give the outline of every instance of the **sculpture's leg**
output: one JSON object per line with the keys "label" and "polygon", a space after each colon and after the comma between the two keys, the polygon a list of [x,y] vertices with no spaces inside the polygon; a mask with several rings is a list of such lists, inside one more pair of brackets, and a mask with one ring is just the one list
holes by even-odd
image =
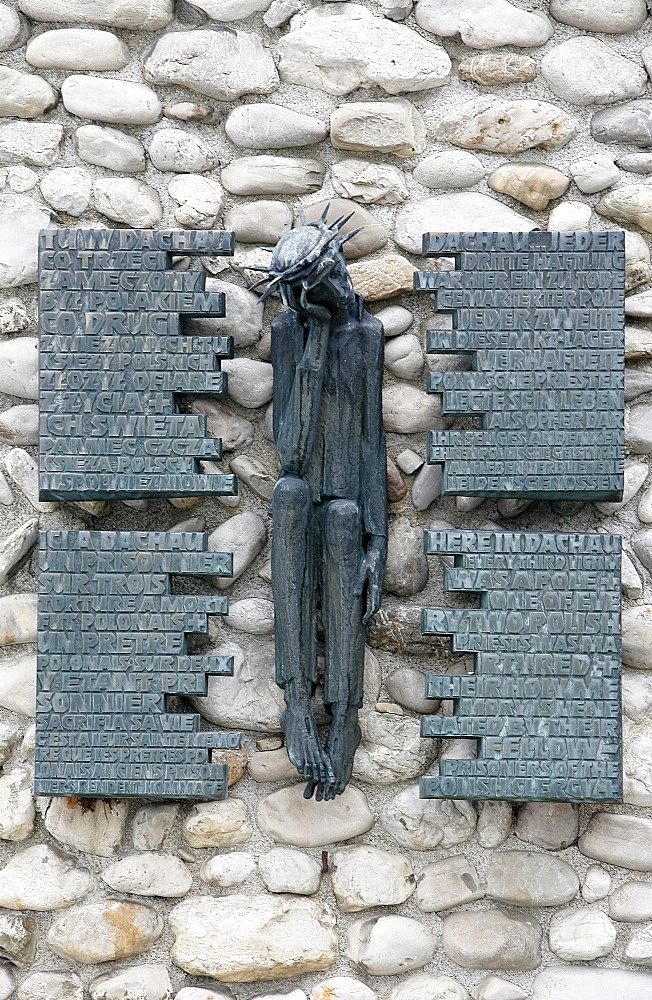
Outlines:
{"label": "sculpture's leg", "polygon": [[297,477],[285,476],[276,481],[272,500],[272,512],[274,527],[272,546],[272,573],[275,613],[276,680],[284,690],[286,708],[281,718],[281,725],[285,733],[288,756],[302,776],[320,785],[332,781],[332,774],[327,755],[321,744],[311,705],[311,698],[316,682],[316,620],[315,605],[316,591],[313,510],[310,489],[305,481]]}
{"label": "sculpture's leg", "polygon": [[351,776],[354,755],[361,736],[357,716],[363,697],[364,652],[365,631],[362,621],[364,596],[354,596],[360,563],[363,556],[361,515],[357,504],[350,500],[334,500],[327,505],[324,512],[322,578],[322,617],[325,635],[326,664],[325,703],[332,716],[326,747],[335,776],[334,785],[324,790],[324,797],[330,798],[342,792]]}

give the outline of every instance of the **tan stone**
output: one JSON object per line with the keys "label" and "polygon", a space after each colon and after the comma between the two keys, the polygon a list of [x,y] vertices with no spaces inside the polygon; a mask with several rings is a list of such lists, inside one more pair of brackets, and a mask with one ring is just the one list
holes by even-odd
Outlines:
{"label": "tan stone", "polygon": [[555,168],[537,163],[516,162],[503,164],[493,171],[487,182],[489,187],[496,192],[507,194],[536,211],[544,211],[552,199],[561,197],[569,187],[570,179]]}
{"label": "tan stone", "polygon": [[470,80],[482,86],[493,86],[514,83],[528,83],[535,79],[537,70],[535,61],[531,57],[509,53],[489,53],[474,56],[459,63],[458,72],[460,77],[465,80]]}
{"label": "tan stone", "polygon": [[413,290],[413,278],[416,268],[405,258],[397,254],[392,254],[382,258],[353,264],[348,268],[354,288],[366,301],[371,302],[394,297]]}
{"label": "tan stone", "polygon": [[623,186],[609,192],[594,206],[597,213],[618,223],[635,224],[645,231],[652,233],[652,187],[646,184],[634,184]]}

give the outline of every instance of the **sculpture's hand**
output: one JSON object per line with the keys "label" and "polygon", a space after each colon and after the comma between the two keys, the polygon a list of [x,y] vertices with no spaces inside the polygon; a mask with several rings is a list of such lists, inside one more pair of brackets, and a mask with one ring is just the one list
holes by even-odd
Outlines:
{"label": "sculpture's hand", "polygon": [[363,617],[363,624],[367,624],[371,617],[381,608],[382,587],[387,550],[387,540],[381,536],[374,536],[370,547],[361,560],[355,591],[355,596],[361,596],[366,583],[369,591],[368,607]]}

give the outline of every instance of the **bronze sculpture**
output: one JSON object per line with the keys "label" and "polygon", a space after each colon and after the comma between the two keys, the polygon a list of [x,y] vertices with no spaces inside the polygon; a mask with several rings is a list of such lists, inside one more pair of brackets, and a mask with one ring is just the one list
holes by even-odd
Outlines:
{"label": "bronze sculpture", "polygon": [[[361,736],[356,714],[362,704],[365,626],[380,605],[387,546],[386,455],[381,406],[384,337],[382,324],[365,311],[362,298],[353,291],[341,247],[354,233],[340,235],[347,218],[327,224],[325,211],[319,221],[301,225],[280,239],[264,281],[269,283],[262,298],[277,290],[287,309],[272,321],[272,360],[274,371],[274,437],[282,469],[271,500],[273,521],[272,570],[276,618],[276,680],[284,689],[286,708],[281,719],[289,758],[307,782],[304,796],[330,800],[343,791],[351,776],[354,755]],[[324,706],[332,718],[326,743],[322,746],[310,701],[317,683],[317,610],[319,599],[325,640]]]}

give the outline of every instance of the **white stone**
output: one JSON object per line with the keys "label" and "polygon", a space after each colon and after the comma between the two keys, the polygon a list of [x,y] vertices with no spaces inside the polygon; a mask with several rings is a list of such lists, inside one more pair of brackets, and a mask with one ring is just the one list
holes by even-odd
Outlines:
{"label": "white stone", "polygon": [[257,818],[259,827],[269,836],[278,842],[300,847],[319,847],[341,842],[366,833],[373,825],[374,821],[364,793],[350,785],[334,800],[318,802],[313,798],[307,799],[303,798],[304,784],[300,783],[277,790],[266,796],[258,806]]}
{"label": "white stone", "polygon": [[338,951],[334,917],[324,904],[310,899],[259,895],[249,896],[235,894],[219,897],[194,897],[177,905],[171,912],[169,920],[175,939],[172,949],[172,958],[176,965],[193,974],[210,976],[224,982],[263,982],[327,969],[334,961]]}
{"label": "white stone", "polygon": [[261,551],[267,542],[267,531],[264,522],[260,516],[250,511],[246,511],[230,518],[224,522],[209,535],[208,544],[209,551],[233,553],[233,576],[213,578],[214,585],[221,590],[227,589],[241,576]]}
{"label": "white stone", "polygon": [[647,72],[636,63],[618,54],[615,50],[598,39],[587,37],[575,37],[565,41],[546,52],[541,62],[541,72],[549,87],[556,96],[573,104],[582,106],[598,104],[603,105],[612,104],[642,95],[647,86]]}
{"label": "white stone", "polygon": [[233,194],[245,196],[252,195],[267,195],[300,194],[318,190],[322,184],[326,168],[314,159],[261,155],[259,156],[247,156],[234,159],[221,171],[221,181],[226,190]]}
{"label": "white stone", "polygon": [[240,455],[231,460],[229,464],[230,471],[236,475],[240,483],[244,483],[253,493],[265,500],[271,501],[275,481],[275,477],[270,474],[263,464],[248,456]]}
{"label": "white stone", "polygon": [[483,95],[455,107],[436,126],[439,139],[445,139],[457,146],[489,152],[512,154],[535,148],[555,150],[567,144],[575,136],[576,128],[574,120],[566,113],[554,105],[543,101],[524,99],[511,101],[491,95]]}
{"label": "white stone", "polygon": [[0,646],[36,641],[36,610],[37,594],[19,593],[0,597]]}
{"label": "white stone", "polygon": [[112,857],[116,853],[123,837],[129,804],[123,800],[88,800],[84,802],[58,797],[39,799],[39,809],[42,813],[45,827],[48,831],[59,843],[85,853],[101,857]]}
{"label": "white stone", "polygon": [[121,0],[103,0],[100,8],[95,0],[20,0],[19,9],[33,19],[39,21],[58,21],[63,23],[84,24],[100,24],[118,28],[154,31],[167,26],[173,18],[173,0],[131,0],[127,5]]}
{"label": "white stone", "polygon": [[[246,881],[256,871],[256,863],[254,857],[248,852],[236,852],[225,854],[218,854],[206,860],[202,865],[199,872],[200,879],[209,885],[221,888],[230,888]],[[268,855],[261,855],[261,860]]]}
{"label": "white stone", "polygon": [[[230,988],[225,986],[208,989],[205,987],[184,987],[176,994],[174,1000],[233,1000],[234,995]],[[293,993],[287,996],[287,1000],[307,1000],[302,991],[293,991]]]}
{"label": "white stone", "polygon": [[95,880],[86,869],[77,867],[75,858],[55,848],[39,844],[16,853],[0,871],[0,906],[10,909],[44,911],[60,909],[80,900],[96,887]]}
{"label": "white stone", "polygon": [[492,975],[488,975],[475,987],[471,991],[472,1000],[525,1000],[527,994],[517,985]]}
{"label": "white stone", "polygon": [[35,814],[32,792],[32,773],[22,765],[9,771],[4,771],[0,778],[0,840],[19,842],[28,838],[33,833]]}
{"label": "white stone", "polygon": [[388,995],[387,1000],[468,1000],[467,991],[455,980],[448,976],[443,976],[421,973],[409,977],[395,986]]}
{"label": "white stone", "polygon": [[4,465],[6,470],[14,483],[18,486],[34,509],[41,513],[51,513],[59,507],[55,502],[38,501],[38,466],[36,462],[23,448],[12,448],[4,457]]}
{"label": "white stone", "polygon": [[63,126],[55,124],[12,122],[0,125],[0,165],[20,161],[37,166],[50,166],[57,160],[63,138]]}
{"label": "white stone", "polygon": [[321,982],[314,987],[310,995],[310,1000],[376,1000],[376,994],[370,987],[350,977],[341,976],[328,979]]}
{"label": "white stone", "polygon": [[609,898],[609,916],[615,920],[629,922],[638,922],[652,919],[652,884],[648,882],[634,881],[628,881],[616,889]]}
{"label": "white stone", "polygon": [[264,732],[280,732],[279,718],[284,707],[283,692],[274,681],[274,644],[266,644],[247,653],[234,642],[224,642],[213,651],[214,655],[234,656],[234,677],[209,676],[208,681],[208,695],[204,697],[193,697],[189,699],[192,706],[210,721],[222,726]]}
{"label": "white stone", "polygon": [[529,232],[537,227],[534,222],[493,198],[483,194],[472,192],[462,192],[454,194],[442,194],[411,205],[400,211],[396,220],[396,242],[403,250],[420,255],[422,247],[422,237],[424,232],[443,233],[487,231],[492,232]]}
{"label": "white stone", "polygon": [[248,204],[235,206],[224,214],[224,228],[235,232],[236,241],[241,243],[268,244],[274,244],[286,233],[292,228],[293,219],[292,210],[290,206],[282,202],[270,200],[259,200]]}
{"label": "white stone", "polygon": [[54,209],[75,217],[82,215],[88,208],[91,197],[91,180],[86,171],[77,167],[58,167],[46,174],[40,181],[40,188],[44,198]]}
{"label": "white stone", "polygon": [[82,118],[114,124],[145,125],[158,121],[162,113],[162,106],[155,92],[149,87],[141,83],[90,76],[73,74],[67,77],[63,83],[61,92],[64,105],[68,112]]}
{"label": "white stone", "polygon": [[[191,318],[186,321],[186,329],[190,333],[233,336],[235,348],[247,347],[256,344],[262,334],[263,322],[263,305],[256,294],[230,281],[224,281],[214,278],[206,278],[205,291],[224,293],[227,317]],[[249,436],[252,425],[248,420],[238,424],[237,441],[233,440],[236,430],[235,424],[231,433],[223,434],[223,428],[211,428],[211,413],[209,408],[191,410],[194,412],[207,414],[209,435],[222,438],[223,450],[236,450],[250,443]],[[263,374],[258,369],[248,370]],[[208,402],[202,397],[202,405]],[[264,374],[270,374],[266,368]]]}
{"label": "white stone", "polygon": [[200,173],[214,168],[218,162],[216,154],[204,141],[201,137],[181,129],[169,128],[162,128],[154,134],[148,148],[148,153],[153,165],[158,169],[164,171],[173,171],[181,173]]}
{"label": "white stone", "polygon": [[111,32],[93,29],[69,28],[46,31],[32,38],[27,46],[25,58],[30,65],[39,68],[84,71],[97,71],[118,70],[126,66],[130,58],[129,49],[123,41]]}
{"label": "white stone", "polygon": [[371,916],[354,921],[348,931],[347,956],[355,970],[370,975],[392,975],[412,971],[423,967],[434,957],[435,939],[431,929],[413,918],[393,914],[386,916]]}
{"label": "white stone", "polygon": [[483,898],[485,894],[484,887],[473,865],[462,855],[456,855],[428,864],[419,874],[417,880],[416,898],[417,904],[423,912],[438,912]]}
{"label": "white stone", "polygon": [[35,655],[29,654],[0,661],[0,706],[9,710],[31,717],[35,717],[36,707],[36,659]]}
{"label": "white stone", "polygon": [[182,860],[174,855],[150,852],[146,854],[124,857],[104,870],[101,877],[115,891],[145,896],[168,897],[182,896],[189,892],[192,884],[192,877],[189,869]]}
{"label": "white stone", "polygon": [[553,35],[553,27],[546,16],[537,12],[529,12],[513,5],[506,0],[419,0],[416,9],[416,20],[421,28],[444,37],[460,34],[463,42],[471,48],[488,49],[503,45],[529,47],[542,45]]}
{"label": "white stone", "polygon": [[591,206],[581,202],[567,201],[553,207],[550,213],[547,227],[549,231],[564,231],[568,232],[588,230],[591,213]]}
{"label": "white stone", "polygon": [[419,799],[419,786],[415,784],[402,791],[380,810],[380,826],[403,847],[409,850],[427,851],[436,848],[449,848],[466,841],[472,836],[475,830],[477,818],[472,804],[463,800],[431,800]]}
{"label": "white stone", "polygon": [[241,799],[230,798],[224,801],[208,802],[195,805],[184,821],[182,828],[183,839],[193,848],[212,847],[228,847],[243,843],[251,838],[252,829],[247,820],[246,806]]}
{"label": "white stone", "polygon": [[48,82],[37,74],[27,74],[6,66],[0,66],[0,117],[15,117],[26,119],[38,117],[55,106],[57,102],[57,95]]}
{"label": "white stone", "polygon": [[554,954],[565,961],[588,961],[610,954],[615,944],[617,934],[616,927],[605,913],[586,907],[557,911],[552,918],[549,931],[549,945]]}
{"label": "white stone", "polygon": [[390,94],[427,90],[447,83],[451,69],[450,59],[441,47],[425,40],[410,28],[374,16],[369,10],[357,3],[341,3],[335,10],[316,8],[294,18],[289,32],[279,40],[278,49],[280,57],[279,70],[282,81],[321,90],[340,97],[362,86],[376,85]]}
{"label": "white stone", "polygon": [[629,960],[642,965],[652,965],[652,927],[646,927],[633,934],[625,950],[625,955]]}
{"label": "white stone", "polygon": [[36,972],[22,982],[16,995],[16,1000],[84,1000],[84,989],[82,981],[76,973],[70,972]]}
{"label": "white stone", "polygon": [[247,598],[242,600],[230,603],[229,611],[224,620],[229,626],[243,632],[256,635],[268,635],[274,632],[274,606],[273,602],[263,598]]}
{"label": "white stone", "polygon": [[23,34],[23,26],[17,12],[4,3],[0,5],[0,51],[5,51],[14,48],[20,41]]}
{"label": "white stone", "polygon": [[89,985],[89,1000],[170,1000],[173,988],[167,968],[163,965],[141,965],[107,973],[96,978]]}
{"label": "white stone", "polygon": [[132,178],[102,178],[95,181],[92,187],[96,210],[111,220],[128,224],[134,228],[152,228],[160,223],[163,213],[159,197],[155,189],[143,182]]}
{"label": "white stone", "polygon": [[599,192],[613,185],[619,179],[620,173],[612,158],[602,154],[597,154],[592,156],[585,157],[572,163],[569,168],[572,177],[579,190],[588,194]]}
{"label": "white stone", "polygon": [[406,383],[398,383],[384,387],[382,402],[383,422],[386,431],[403,434],[419,433],[441,425],[440,410],[440,398],[434,394],[428,394]]}
{"label": "white stone", "polygon": [[343,197],[367,204],[397,204],[407,199],[409,194],[404,174],[400,169],[389,164],[353,159],[345,159],[331,165],[331,179],[335,192]]}
{"label": "white stone", "polygon": [[247,358],[240,357],[232,360],[224,360],[221,364],[222,370],[228,372],[228,384],[229,394],[239,405],[252,409],[259,408],[271,401],[273,393],[273,373],[272,364]]}
{"label": "white stone", "polygon": [[38,400],[38,341],[36,337],[21,337],[0,342],[0,392],[13,396],[30,399]]}
{"label": "white stone", "polygon": [[35,517],[22,524],[0,542],[0,584],[5,584],[10,576],[14,573],[35,544],[38,533],[38,521]]}
{"label": "white stone", "polygon": [[[359,717],[362,734],[362,740],[354,759],[353,775],[360,780],[372,784],[386,785],[413,779],[423,774],[435,753],[436,747],[432,740],[421,739],[419,721],[405,716],[366,710]],[[391,592],[398,593],[395,586]],[[414,591],[411,585],[408,590]]]}
{"label": "white stone", "polygon": [[76,129],[74,139],[76,151],[82,160],[117,172],[130,174],[143,172],[146,166],[145,151],[141,142],[134,136],[128,135],[116,129],[94,125],[83,125]]}
{"label": "white stone", "polygon": [[608,503],[596,503],[595,506],[603,515],[608,516],[618,512],[624,508],[636,495],[642,487],[648,477],[649,469],[646,464],[633,462],[626,466],[624,472],[624,484],[622,500],[620,502]]}
{"label": "white stone", "polygon": [[254,753],[250,758],[248,764],[248,773],[257,782],[268,782],[285,781],[289,779],[297,780],[301,777],[289,759],[286,749],[283,745],[277,749]]}
{"label": "white stone", "polygon": [[471,187],[480,182],[485,175],[486,171],[484,166],[478,157],[469,152],[456,150],[449,150],[429,155],[418,163],[413,172],[415,180],[427,187],[446,190],[451,189],[459,189]]}
{"label": "white stone", "polygon": [[609,33],[622,34],[634,31],[643,25],[647,14],[645,0],[603,0],[598,6],[590,0],[551,0],[550,13],[558,21],[584,30]]}
{"label": "white stone", "polygon": [[[0,334],[7,334],[21,331],[25,329],[29,326],[29,317],[26,307],[20,298],[5,298],[0,304]],[[3,419],[6,417],[6,410],[2,415]]]}
{"label": "white stone", "polygon": [[175,210],[175,218],[179,225],[192,229],[210,229],[214,227],[223,205],[223,191],[221,185],[214,179],[195,175],[181,174],[174,177],[168,185],[168,192],[170,196],[179,205]]}
{"label": "white stone", "polygon": [[320,142],[328,135],[328,129],[324,122],[313,116],[270,103],[252,103],[237,107],[229,113],[225,123],[225,132],[232,142],[239,146],[264,151],[275,149],[305,146]]}
{"label": "white stone", "polygon": [[55,920],[46,936],[49,949],[60,957],[72,961],[87,964],[97,964],[137,955],[147,951],[160,937],[164,928],[164,920],[149,906],[134,902],[106,900],[69,909]]}
{"label": "white stone", "polygon": [[414,891],[416,883],[412,866],[407,858],[389,853],[368,845],[358,845],[353,847],[338,848],[332,855],[330,862],[331,885],[339,908],[345,912],[357,912],[377,906],[397,905],[406,901]]}
{"label": "white stone", "polygon": [[259,859],[259,870],[268,892],[283,893],[289,892],[298,895],[312,895],[319,890],[321,882],[322,868],[321,864],[302,851],[286,847],[275,847],[261,855]]}
{"label": "white stone", "polygon": [[624,716],[635,721],[649,719],[649,714],[652,707],[652,678],[650,674],[637,671],[630,671],[624,670],[622,678],[622,691]]}
{"label": "white stone", "polygon": [[634,816],[597,812],[592,815],[587,828],[579,839],[578,846],[581,853],[592,859],[638,871],[652,871],[652,820]]}
{"label": "white stone", "polygon": [[[652,608],[648,604],[629,607],[625,608],[622,615],[622,631],[623,635],[622,656],[623,664],[639,669],[652,669],[652,647],[650,643],[652,624]],[[639,532],[634,538],[634,549],[645,564],[648,544],[647,532]]]}
{"label": "white stone", "polygon": [[189,0],[192,5],[203,11],[213,20],[220,22],[227,22],[247,18],[251,15],[266,10],[270,5],[271,0]]}
{"label": "white stone", "polygon": [[340,105],[332,112],[330,120],[331,142],[334,148],[359,152],[374,152],[391,153],[400,157],[409,157],[422,152],[426,144],[426,129],[422,116],[410,102],[402,98],[391,98],[381,101],[354,102]]}
{"label": "white stone", "polygon": [[[405,332],[412,324],[414,320],[414,316],[411,311],[403,306],[393,305],[395,306],[387,306],[375,313],[375,317],[383,324],[384,334],[385,338],[391,338],[399,335]],[[397,463],[403,472],[410,475],[406,469],[401,466],[397,458]]]}
{"label": "white stone", "polygon": [[8,192],[0,197],[0,288],[16,287],[34,282],[37,274],[38,236],[39,231],[50,226],[50,212],[25,195]]}
{"label": "white stone", "polygon": [[197,93],[222,101],[234,100],[246,94],[268,94],[278,86],[278,76],[271,52],[263,47],[260,37],[256,34],[234,29],[215,31],[201,30],[172,32],[161,37],[144,63],[144,77],[154,84],[183,86]]}
{"label": "white stone", "polygon": [[172,829],[180,808],[177,803],[162,803],[160,804],[149,804],[136,811],[133,822],[133,832],[132,836],[134,847],[138,850],[152,851],[160,847]]}

